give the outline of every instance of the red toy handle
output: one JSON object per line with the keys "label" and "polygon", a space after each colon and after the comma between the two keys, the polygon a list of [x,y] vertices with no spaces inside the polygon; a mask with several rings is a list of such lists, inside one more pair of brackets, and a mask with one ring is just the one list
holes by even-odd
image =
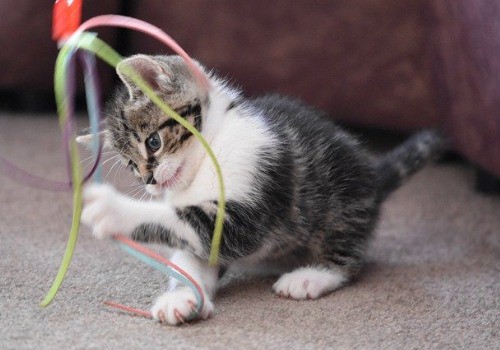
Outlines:
{"label": "red toy handle", "polygon": [[56,41],[66,40],[70,36],[73,34],[80,25],[81,21],[81,16],[82,0],[56,0],[54,6],[53,10],[52,33],[52,38]]}

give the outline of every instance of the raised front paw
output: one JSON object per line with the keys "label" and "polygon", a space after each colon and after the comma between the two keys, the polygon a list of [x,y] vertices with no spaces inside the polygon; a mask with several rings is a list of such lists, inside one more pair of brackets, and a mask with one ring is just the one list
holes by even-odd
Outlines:
{"label": "raised front paw", "polygon": [[129,212],[125,203],[130,200],[118,192],[111,186],[106,184],[92,184],[85,187],[83,191],[83,197],[84,207],[81,219],[84,224],[92,228],[94,236],[99,239],[105,238],[117,233],[121,233],[126,235],[130,234],[134,227],[134,225],[131,221],[133,214]]}
{"label": "raised front paw", "polygon": [[184,287],[161,295],[155,303],[151,311],[153,318],[158,321],[171,325],[177,325],[185,323],[189,320],[200,319],[208,319],[213,314],[214,306],[212,302],[207,298],[205,298],[203,308],[200,315],[197,310],[195,295],[191,289]]}

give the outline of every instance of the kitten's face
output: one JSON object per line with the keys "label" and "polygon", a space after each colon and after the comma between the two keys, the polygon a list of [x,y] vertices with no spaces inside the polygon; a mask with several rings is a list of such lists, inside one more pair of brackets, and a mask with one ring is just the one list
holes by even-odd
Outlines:
{"label": "kitten's face", "polygon": [[[126,78],[121,77],[129,91],[123,91],[117,95],[106,121],[106,128],[108,132],[108,142],[122,157],[124,162],[137,178],[145,184],[148,191],[153,194],[160,194],[167,190],[176,190],[188,186],[192,178],[192,160],[190,154],[195,137],[187,129],[165,114],[141,92],[134,87]],[[155,90],[168,105],[200,131],[203,125],[203,118],[202,114],[206,108],[206,98],[194,81],[181,58],[174,56],[151,57],[147,56],[134,56],[124,61],[136,69]]]}

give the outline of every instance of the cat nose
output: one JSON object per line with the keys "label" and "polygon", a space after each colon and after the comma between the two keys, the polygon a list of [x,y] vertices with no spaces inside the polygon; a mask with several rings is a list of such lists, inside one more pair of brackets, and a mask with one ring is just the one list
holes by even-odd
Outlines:
{"label": "cat nose", "polygon": [[157,184],[157,181],[155,180],[153,175],[150,175],[148,179],[146,180],[146,184],[149,185],[153,185]]}

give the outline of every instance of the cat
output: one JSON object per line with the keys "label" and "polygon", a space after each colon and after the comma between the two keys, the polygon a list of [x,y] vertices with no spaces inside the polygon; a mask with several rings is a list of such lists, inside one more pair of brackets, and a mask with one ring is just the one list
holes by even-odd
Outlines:
{"label": "cat", "polygon": [[[367,152],[357,139],[332,122],[324,113],[298,100],[278,95],[268,95],[256,98],[245,98],[240,90],[234,88],[198,63],[214,87],[210,93],[199,87],[183,60],[177,56],[134,55],[121,62],[135,69],[155,90],[159,96],[200,131],[212,148],[222,168],[227,198],[226,213],[218,267],[207,264],[214,225],[219,193],[213,165],[202,146],[188,130],[160,111],[128,78],[117,71],[123,82],[107,106],[103,132],[106,145],[117,152],[125,164],[158,200],[151,202],[141,202],[119,193],[110,184],[93,184],[85,186],[82,222],[91,228],[95,237],[104,238],[119,232],[138,241],[162,243],[175,249],[171,260],[189,273],[201,286],[205,294],[205,306],[197,318],[206,319],[215,311],[213,301],[221,272],[230,267],[266,266],[283,272],[271,288],[280,296],[296,299],[316,299],[345,285],[360,271],[376,224],[382,201],[407,178],[443,151],[445,142],[438,131],[427,130],[416,134],[380,159]],[[172,279],[167,292],[160,296],[151,308],[154,319],[173,325],[182,323],[195,307],[195,296],[191,290]],[[78,142],[88,142],[93,135],[81,135]]]}

